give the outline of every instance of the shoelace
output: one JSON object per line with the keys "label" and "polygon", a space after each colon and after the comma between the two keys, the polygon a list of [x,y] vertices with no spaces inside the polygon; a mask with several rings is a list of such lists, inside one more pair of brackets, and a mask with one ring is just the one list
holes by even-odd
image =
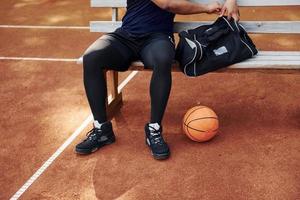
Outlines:
{"label": "shoelace", "polygon": [[154,129],[154,128],[149,126],[150,132],[151,137],[152,135],[151,140],[154,144],[158,144],[162,145],[163,143],[163,139],[159,130]]}
{"label": "shoelace", "polygon": [[95,132],[100,132],[101,134],[102,130],[100,129],[94,128],[90,130],[86,135],[87,136],[86,140],[94,140],[98,137],[96,137],[97,133]]}

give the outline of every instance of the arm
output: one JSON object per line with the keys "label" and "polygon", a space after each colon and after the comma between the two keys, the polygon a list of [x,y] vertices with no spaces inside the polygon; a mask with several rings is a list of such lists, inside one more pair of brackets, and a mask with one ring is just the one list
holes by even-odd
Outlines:
{"label": "arm", "polygon": [[219,16],[223,16],[226,15],[228,19],[233,18],[237,21],[239,21],[240,17],[239,9],[237,3],[237,1],[235,0],[226,0],[225,4],[223,6],[221,11],[221,15]]}
{"label": "arm", "polygon": [[209,4],[202,4],[190,2],[186,0],[150,0],[153,2],[158,6],[163,9],[176,14],[180,14],[185,15],[190,14],[207,13],[211,14],[212,13],[219,13],[221,9],[221,5],[217,2],[216,2]]}

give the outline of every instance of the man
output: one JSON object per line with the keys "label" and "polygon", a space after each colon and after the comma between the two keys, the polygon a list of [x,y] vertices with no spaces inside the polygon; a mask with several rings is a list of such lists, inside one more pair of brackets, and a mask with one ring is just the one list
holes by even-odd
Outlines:
{"label": "man", "polygon": [[239,18],[237,5],[235,0],[227,0],[223,7],[218,3],[204,4],[195,3],[185,0],[127,0],[127,11],[122,20],[122,26],[113,32],[103,35],[97,42],[97,48],[86,52],[83,58],[84,76],[84,84],[89,104],[94,117],[94,128],[87,133],[87,138],[76,146],[76,152],[82,154],[88,154],[94,152],[103,146],[115,142],[115,137],[111,122],[107,120],[105,102],[107,95],[107,89],[103,71],[105,69],[109,69],[119,71],[126,71],[132,61],[140,59],[144,63],[145,67],[153,69],[150,86],[151,108],[150,122],[145,124],[145,129],[146,143],[150,148],[155,159],[165,159],[169,157],[170,153],[169,148],[162,135],[162,120],[168,100],[171,88],[172,79],[171,74],[171,67],[175,54],[175,48],[173,32],[173,25],[175,14],[193,14],[202,13],[227,15],[229,17]]}

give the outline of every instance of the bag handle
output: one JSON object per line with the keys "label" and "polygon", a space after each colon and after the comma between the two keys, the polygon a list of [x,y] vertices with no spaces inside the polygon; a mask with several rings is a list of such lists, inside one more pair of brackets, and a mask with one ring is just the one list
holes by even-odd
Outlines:
{"label": "bag handle", "polygon": [[220,29],[213,34],[209,35],[205,35],[207,36],[207,40],[209,43],[217,40],[224,35],[228,34],[229,33],[229,29],[227,28],[223,28],[225,29]]}
{"label": "bag handle", "polygon": [[217,21],[215,22],[211,28],[207,29],[204,33],[204,35],[208,43],[215,41],[222,37],[222,36],[227,34],[231,31],[232,31],[230,27],[229,27],[227,23],[223,23],[221,22],[225,20],[224,19],[223,17],[219,17]]}

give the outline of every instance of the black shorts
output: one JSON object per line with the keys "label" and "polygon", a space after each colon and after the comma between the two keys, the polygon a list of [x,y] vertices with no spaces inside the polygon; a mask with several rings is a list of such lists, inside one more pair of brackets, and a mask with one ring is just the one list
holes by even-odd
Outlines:
{"label": "black shorts", "polygon": [[97,40],[86,50],[85,55],[91,53],[96,54],[101,54],[105,59],[104,63],[107,63],[104,69],[109,69],[119,71],[127,71],[130,66],[130,63],[137,60],[141,60],[144,64],[146,68],[151,68],[156,66],[150,66],[153,64],[148,60],[152,60],[148,57],[155,51],[156,54],[165,55],[164,57],[170,60],[174,60],[175,52],[175,43],[173,35],[169,35],[165,33],[152,33],[146,34],[139,36],[134,36],[118,27],[114,32],[107,33],[102,36]]}

